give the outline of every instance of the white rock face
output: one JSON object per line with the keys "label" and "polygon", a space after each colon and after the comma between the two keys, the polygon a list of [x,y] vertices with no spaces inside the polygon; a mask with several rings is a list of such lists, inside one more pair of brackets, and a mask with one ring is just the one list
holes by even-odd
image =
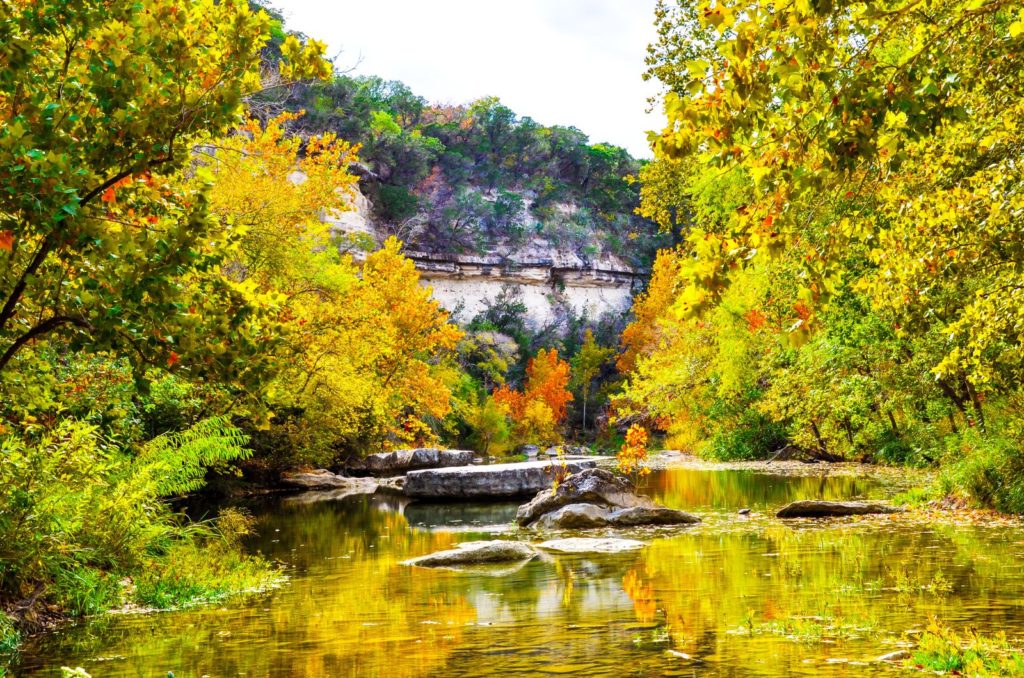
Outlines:
{"label": "white rock face", "polygon": [[331,224],[333,230],[349,234],[364,234],[375,236],[375,230],[371,218],[371,205],[369,201],[357,188],[349,201],[350,209],[346,211],[332,210],[322,216],[322,221]]}
{"label": "white rock face", "polygon": [[[415,263],[421,275],[421,284],[430,287],[434,298],[447,310],[456,314],[455,321],[466,323],[478,314],[509,285],[517,287],[529,312],[527,320],[535,329],[557,321],[569,307],[577,314],[588,313],[593,319],[608,313],[619,314],[629,310],[634,292],[644,277],[610,254],[600,254],[586,262],[574,252],[562,250],[540,237],[535,237],[513,247],[507,246],[485,256],[467,255],[437,255],[408,249],[406,253]],[[354,236],[369,236],[381,243],[385,236],[373,221],[371,202],[357,188],[350,201],[351,210],[345,211],[333,210],[322,217],[336,232]],[[560,206],[562,211],[576,209],[572,206]]]}
{"label": "white rock face", "polygon": [[432,288],[433,297],[448,311],[458,311],[457,320],[467,322],[486,308],[486,304],[500,295],[504,286],[511,283],[520,288],[523,302],[529,310],[529,322],[536,328],[558,320],[558,308],[571,307],[578,315],[586,311],[590,317],[596,318],[607,313],[625,313],[633,302],[631,285],[604,287],[567,284],[558,293],[548,284],[536,282],[526,283],[503,277],[479,277],[449,278],[427,273],[421,279],[421,283]]}

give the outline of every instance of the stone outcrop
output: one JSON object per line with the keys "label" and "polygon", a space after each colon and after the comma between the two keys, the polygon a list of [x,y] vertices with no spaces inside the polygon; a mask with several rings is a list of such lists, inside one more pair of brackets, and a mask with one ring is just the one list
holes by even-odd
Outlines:
{"label": "stone outcrop", "polygon": [[877,514],[887,514],[903,512],[904,509],[886,504],[872,502],[804,500],[793,502],[783,508],[776,514],[778,518],[809,518],[832,517]]}
{"label": "stone outcrop", "polygon": [[551,540],[538,544],[538,548],[559,553],[620,553],[639,550],[647,545],[643,542],[630,539],[610,538],[577,538],[571,538]]}
{"label": "stone outcrop", "polygon": [[421,282],[431,287],[434,298],[444,307],[450,309],[462,308],[461,317],[469,319],[481,312],[509,286],[516,288],[529,312],[526,321],[537,328],[558,319],[561,313],[570,308],[579,313],[588,312],[596,316],[609,311],[625,311],[630,307],[634,291],[642,284],[644,273],[633,270],[614,255],[585,260],[574,252],[562,250],[544,239],[536,238],[511,248],[501,248],[483,255],[440,253],[410,250],[405,253],[415,264],[421,275]]}
{"label": "stone outcrop", "polygon": [[547,489],[519,508],[516,519],[519,525],[524,526],[531,524],[545,514],[550,513],[570,504],[594,504],[602,507],[629,508],[640,506],[649,507],[656,506],[649,498],[636,494],[631,484],[627,481],[603,469],[592,468],[569,476],[555,489]]}
{"label": "stone outcrop", "polygon": [[519,508],[516,518],[517,524],[542,529],[586,529],[600,527],[632,527],[646,525],[690,524],[699,522],[699,518],[684,512],[656,505],[647,497],[637,494],[629,482],[603,469],[592,468],[570,475],[555,489],[547,489]]}
{"label": "stone outcrop", "polygon": [[473,463],[475,452],[462,450],[443,450],[435,448],[416,448],[399,450],[389,453],[372,454],[350,466],[350,470],[377,476],[385,476],[402,475],[414,470],[465,466]]}
{"label": "stone outcrop", "polygon": [[[595,317],[607,312],[624,312],[631,306],[634,292],[641,287],[647,275],[645,271],[635,270],[620,257],[608,252],[592,255],[565,248],[541,236],[492,242],[486,252],[475,254],[417,249],[415,234],[410,234],[406,241],[409,246],[404,253],[415,265],[420,274],[421,285],[431,288],[434,299],[451,312],[461,308],[457,321],[468,321],[487,307],[510,286],[517,289],[527,309],[526,320],[532,326],[539,328],[563,319],[569,309],[578,314],[589,313]],[[331,210],[322,217],[336,233],[383,242],[390,232],[375,216],[370,201],[357,188],[350,197],[349,210]],[[379,180],[372,169],[359,162],[351,166],[352,171],[371,181]],[[528,208],[523,212],[526,232],[533,232],[537,222]],[[555,207],[567,217],[576,212],[578,207],[570,203]],[[482,198],[494,200],[494,193],[483,192]],[[523,194],[524,201],[529,206],[533,197]]]}
{"label": "stone outcrop", "polygon": [[468,542],[458,544],[455,548],[404,561],[404,565],[424,567],[451,567],[497,563],[504,563],[530,560],[537,555],[536,550],[527,543],[502,540]]}
{"label": "stone outcrop", "polygon": [[[529,462],[421,470],[408,472],[403,492],[408,496],[423,499],[475,499],[510,498],[528,496],[552,485],[555,472],[561,468],[561,464],[548,461]],[[596,466],[594,461],[572,461],[565,465],[571,474]]]}

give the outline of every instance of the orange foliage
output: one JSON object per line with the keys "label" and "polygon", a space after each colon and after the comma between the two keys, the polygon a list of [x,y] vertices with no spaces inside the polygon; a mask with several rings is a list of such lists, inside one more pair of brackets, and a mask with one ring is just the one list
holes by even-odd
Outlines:
{"label": "orange foliage", "polygon": [[645,428],[638,424],[632,424],[626,434],[626,440],[617,454],[618,468],[620,472],[633,476],[634,482],[643,476],[647,475],[651,472],[649,468],[643,465],[643,461],[647,459],[647,448],[648,434]]}
{"label": "orange foliage", "polygon": [[675,300],[679,268],[679,262],[674,252],[670,250],[663,250],[659,252],[653,267],[652,277],[646,293],[637,297],[633,306],[634,321],[627,326],[621,336],[621,345],[623,350],[616,363],[619,372],[624,374],[630,372],[635,368],[637,359],[654,348],[659,335],[658,321]]}
{"label": "orange foliage", "polygon": [[547,350],[541,349],[529,363],[527,369],[527,381],[523,392],[513,390],[506,386],[502,386],[493,393],[494,400],[507,408],[513,421],[521,421],[525,415],[530,403],[538,400],[544,403],[550,410],[556,423],[562,422],[567,415],[567,403],[573,400],[573,394],[566,389],[570,378],[570,366],[568,362],[559,359],[557,349]]}

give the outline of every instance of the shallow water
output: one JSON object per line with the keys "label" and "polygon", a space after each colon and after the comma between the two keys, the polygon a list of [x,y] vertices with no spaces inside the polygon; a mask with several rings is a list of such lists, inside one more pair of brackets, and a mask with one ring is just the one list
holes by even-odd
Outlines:
{"label": "shallow water", "polygon": [[[672,469],[651,475],[648,492],[667,505],[696,512],[706,520],[698,526],[627,533],[650,542],[645,550],[617,556],[544,556],[509,572],[451,572],[404,567],[399,561],[469,540],[509,535],[516,504],[408,504],[400,498],[365,497],[316,502],[310,494],[251,505],[259,521],[259,535],[249,546],[286,566],[291,580],[278,590],[188,611],[101,617],[28,642],[14,675],[58,675],[61,665],[82,666],[94,676],[318,676],[485,676],[489,675],[692,676],[872,675],[900,669],[865,662],[902,646],[933,615],[948,623],[1017,635],[1024,631],[1024,534],[1012,528],[925,527],[884,520],[784,523],[771,517],[776,508],[796,498],[837,499],[884,495],[885,489],[858,478],[774,477],[749,471],[699,471]],[[738,508],[751,508],[750,517],[737,515]]]}

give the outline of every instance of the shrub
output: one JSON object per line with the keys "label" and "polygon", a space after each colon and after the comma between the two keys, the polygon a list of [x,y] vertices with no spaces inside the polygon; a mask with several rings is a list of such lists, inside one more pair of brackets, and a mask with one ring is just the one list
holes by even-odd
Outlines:
{"label": "shrub", "polygon": [[[73,615],[93,614],[121,603],[121,581],[127,577],[155,584],[169,577],[176,563],[188,562],[192,578],[222,593],[271,575],[265,562],[240,555],[237,538],[224,535],[240,533],[238,517],[232,515],[211,526],[189,526],[181,516],[172,512],[164,499],[200,488],[206,469],[247,455],[244,436],[223,418],[207,419],[185,432],[157,437],[132,454],[103,437],[96,426],[72,419],[62,420],[54,429],[29,436],[9,436],[0,443],[4,463],[0,465],[0,600],[46,601]],[[34,625],[32,604],[16,622]]]}
{"label": "shrub", "polygon": [[648,431],[642,426],[634,423],[630,426],[625,435],[625,440],[617,454],[617,467],[620,472],[630,477],[635,485],[638,485],[640,480],[652,471],[644,463],[647,458]]}
{"label": "shrub", "polygon": [[418,211],[419,203],[418,198],[407,189],[401,186],[381,185],[379,191],[380,210],[383,217],[389,222],[399,222],[412,216]]}
{"label": "shrub", "polygon": [[975,430],[969,430],[958,435],[947,438],[947,464],[940,480],[941,487],[945,493],[967,496],[978,504],[1011,513],[1024,513],[1024,456],[1018,441],[996,434],[985,435]]}
{"label": "shrub", "polygon": [[[3,612],[0,612],[0,654],[10,653],[16,649],[20,642],[21,635],[11,618]],[[0,674],[1,676],[4,668],[0,664]]]}
{"label": "shrub", "polygon": [[751,408],[741,414],[736,422],[721,428],[712,436],[704,450],[704,454],[711,458],[723,461],[764,459],[787,444],[787,438],[784,427],[758,411]]}
{"label": "shrub", "polygon": [[970,629],[963,636],[933,620],[920,638],[919,644],[910,661],[913,666],[932,672],[977,676],[1003,676],[1024,674],[1024,653],[1010,646],[1004,634],[993,637],[985,637]]}

